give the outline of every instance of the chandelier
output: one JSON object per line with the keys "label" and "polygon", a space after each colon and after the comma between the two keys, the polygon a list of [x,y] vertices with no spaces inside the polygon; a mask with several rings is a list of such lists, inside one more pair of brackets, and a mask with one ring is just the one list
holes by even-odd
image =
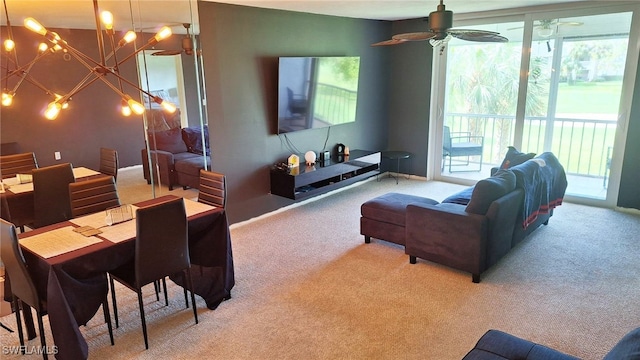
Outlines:
{"label": "chandelier", "polygon": [[[145,95],[152,101],[158,104],[166,111],[172,113],[176,111],[176,106],[143,89],[137,84],[122,76],[120,72],[120,67],[139,53],[172,35],[171,29],[166,26],[162,27],[147,43],[120,59],[117,55],[119,50],[128,45],[133,43],[137,36],[134,31],[129,31],[120,39],[116,41],[113,26],[114,22],[113,15],[108,11],[99,12],[98,1],[93,0],[96,28],[98,51],[101,59],[95,60],[72,46],[57,33],[46,29],[43,25],[33,18],[29,17],[24,20],[24,26],[28,29],[43,36],[48,45],[41,45],[39,53],[33,61],[21,67],[17,66],[17,56],[16,60],[16,69],[10,73],[22,77],[13,90],[3,91],[2,98],[3,105],[10,104],[17,88],[23,80],[27,80],[35,84],[49,94],[53,95],[54,100],[49,103],[44,113],[45,117],[50,120],[55,120],[62,110],[67,108],[73,96],[98,81],[102,82],[121,97],[121,111],[124,116],[128,116],[134,113],[139,115],[144,113],[145,109],[142,104],[124,91],[125,84]],[[28,73],[32,65],[44,55],[59,51],[69,55],[85,67],[88,71],[87,75],[67,93],[62,95],[52,93],[31,78]],[[12,40],[10,30],[8,40]],[[107,43],[110,49],[107,54]]]}
{"label": "chandelier", "polygon": [[[7,37],[3,43],[6,59],[4,66],[6,70],[5,75],[2,79],[3,90],[2,91],[1,102],[2,106],[10,106],[13,102],[13,98],[21,84],[25,81],[29,82],[42,90],[46,93],[53,96],[60,96],[48,90],[45,86],[30,75],[30,71],[36,62],[41,58],[56,51],[57,49],[50,48],[44,43],[40,44],[36,56],[29,62],[21,66],[18,61],[15,42],[13,38],[12,28],[7,9],[6,0],[3,1],[7,25]],[[15,84],[10,90],[9,86],[9,78],[17,77]]]}

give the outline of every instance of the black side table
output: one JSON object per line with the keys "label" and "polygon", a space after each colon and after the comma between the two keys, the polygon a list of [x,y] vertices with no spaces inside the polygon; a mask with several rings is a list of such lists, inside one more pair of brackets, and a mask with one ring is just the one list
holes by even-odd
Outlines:
{"label": "black side table", "polygon": [[397,169],[396,176],[391,175],[391,173],[389,173],[389,177],[392,177],[396,179],[396,184],[398,184],[399,177],[400,161],[404,159],[408,159],[412,157],[413,155],[412,153],[404,151],[382,151],[381,156],[386,159],[393,160],[391,161],[395,160],[397,165]]}

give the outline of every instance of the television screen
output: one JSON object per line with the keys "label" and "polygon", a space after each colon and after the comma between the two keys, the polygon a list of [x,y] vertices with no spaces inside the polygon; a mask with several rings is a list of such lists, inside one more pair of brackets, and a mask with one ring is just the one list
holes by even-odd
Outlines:
{"label": "television screen", "polygon": [[356,110],[360,57],[279,57],[278,99],[278,134],[308,129],[324,127],[354,122],[356,118]]}

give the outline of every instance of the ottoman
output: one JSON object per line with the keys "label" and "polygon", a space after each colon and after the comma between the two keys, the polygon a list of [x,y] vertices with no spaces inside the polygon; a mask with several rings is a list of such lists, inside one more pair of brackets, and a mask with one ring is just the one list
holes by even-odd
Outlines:
{"label": "ottoman", "polygon": [[365,202],[361,206],[360,233],[365,236],[365,243],[370,243],[371,237],[395,243],[401,245],[405,245],[405,212],[408,204],[428,204],[433,205],[438,204],[438,201],[423,197],[398,193],[388,193]]}

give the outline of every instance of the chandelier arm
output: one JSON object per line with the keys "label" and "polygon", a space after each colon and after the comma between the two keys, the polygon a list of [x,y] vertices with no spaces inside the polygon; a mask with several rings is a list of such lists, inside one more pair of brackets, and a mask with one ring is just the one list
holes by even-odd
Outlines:
{"label": "chandelier arm", "polygon": [[[108,32],[110,44],[111,44],[112,51],[109,55],[113,55],[114,63],[115,63],[114,68],[115,73],[120,74],[120,72],[118,63],[117,59],[115,42],[113,33],[112,32]],[[120,90],[123,92],[123,84],[122,79],[118,77],[118,82]]]}
{"label": "chandelier arm", "polygon": [[9,73],[8,67],[7,66],[8,73],[7,77],[3,78],[3,80],[8,78],[19,73],[20,75],[18,76],[24,76],[24,74],[29,72],[32,66],[41,58],[49,54],[48,52],[44,52],[42,53],[38,53],[35,58],[28,63],[22,66],[17,68]]}
{"label": "chandelier arm", "polygon": [[[14,37],[13,36],[11,24],[9,18],[8,11],[6,3],[6,0],[3,0],[5,12],[7,27],[7,31],[8,39],[12,41],[13,41]],[[14,47],[13,51],[12,49],[14,59],[14,63],[18,66],[18,62],[17,53]]]}
{"label": "chandelier arm", "polygon": [[101,61],[101,66],[106,66],[105,54],[104,49],[104,40],[102,34],[99,12],[98,4],[97,0],[93,0],[94,11],[95,17],[96,26],[96,30],[98,49],[100,55]]}
{"label": "chandelier arm", "polygon": [[119,74],[117,73],[111,72],[112,74],[118,78],[131,86],[137,90],[143,93],[151,98],[164,100],[160,98],[153,95],[149,92],[143,89],[138,85],[128,80]]}
{"label": "chandelier arm", "polygon": [[[71,91],[61,97],[60,100],[64,100],[65,101],[72,98],[75,95],[102,77],[103,76],[92,71],[85,76]],[[91,76],[95,76],[93,79],[89,80]]]}
{"label": "chandelier arm", "polygon": [[28,67],[26,70],[21,70],[20,81],[19,79],[12,91],[14,94],[18,88],[22,83],[25,79],[31,69],[35,63],[36,62],[32,62]]}
{"label": "chandelier arm", "polygon": [[[48,95],[55,95],[52,91],[47,88],[29,74],[26,74],[24,80],[39,88],[43,91]],[[17,86],[14,90],[14,93],[17,89]]]}
{"label": "chandelier arm", "polygon": [[124,63],[142,51],[158,43],[158,41],[153,38],[149,40],[149,42],[136,50],[132,53],[125,57],[124,59],[117,63],[117,65],[120,65]]}

